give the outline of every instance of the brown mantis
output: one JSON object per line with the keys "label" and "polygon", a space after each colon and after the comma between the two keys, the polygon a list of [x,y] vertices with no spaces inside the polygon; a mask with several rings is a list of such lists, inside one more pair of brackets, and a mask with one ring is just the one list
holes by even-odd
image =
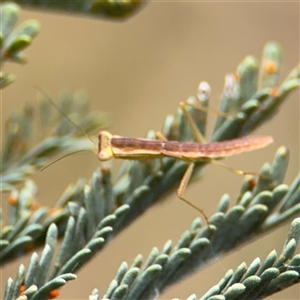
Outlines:
{"label": "brown mantis", "polygon": [[[221,158],[262,148],[273,142],[273,138],[269,136],[256,136],[206,144],[191,142],[186,142],[166,141],[123,137],[112,134],[106,131],[101,131],[98,135],[98,152],[97,156],[100,161],[105,161],[112,158],[127,159],[150,159],[168,157],[179,159],[190,163],[185,173],[177,190],[177,197],[201,213],[208,223],[208,219],[203,210],[193,204],[182,196],[183,195],[191,176],[194,168],[194,162],[200,160],[210,160],[216,158]],[[246,174],[245,172],[238,170],[234,170],[241,175]]]}
{"label": "brown mantis", "polygon": [[[218,162],[213,159],[222,158],[262,148],[273,142],[272,136],[256,136],[234,139],[226,141],[210,143],[207,144],[203,143],[205,141],[187,110],[185,106],[192,105],[185,102],[181,102],[180,107],[192,131],[194,138],[197,142],[186,142],[168,141],[159,133],[157,134],[158,140],[143,139],[137,138],[130,138],[114,135],[106,131],[100,131],[98,135],[98,151],[97,156],[100,161],[105,161],[112,158],[133,160],[162,158],[169,157],[185,161],[189,163],[184,175],[177,190],[177,197],[201,213],[208,224],[208,219],[203,210],[185,199],[183,195],[194,169],[194,163],[197,161],[207,161]],[[249,174],[240,170],[233,170],[237,173],[242,175]],[[198,109],[204,109],[200,107]]]}
{"label": "brown mantis", "polygon": [[[157,140],[134,138],[130,138],[114,135],[106,131],[100,131],[98,135],[98,147],[97,158],[101,161],[106,161],[112,158],[132,160],[151,159],[169,157],[184,161],[189,163],[184,175],[177,190],[177,197],[202,214],[208,224],[208,219],[203,210],[184,198],[183,194],[191,177],[194,167],[195,161],[208,161],[216,163],[219,165],[224,166],[214,159],[222,158],[255,150],[265,147],[274,141],[271,136],[256,136],[240,138],[225,141],[210,143],[205,143],[205,140],[188,111],[186,107],[191,106],[199,110],[209,111],[209,109],[202,107],[197,107],[186,102],[181,102],[180,107],[188,123],[196,142],[187,142],[167,141],[161,133],[157,133]],[[210,87],[206,82],[202,82],[199,86],[198,100],[201,102],[202,97],[206,98],[210,91]],[[239,170],[232,170],[241,175],[249,174],[249,173]],[[73,125],[78,126],[66,116],[65,116]],[[46,98],[57,108],[50,98]]]}

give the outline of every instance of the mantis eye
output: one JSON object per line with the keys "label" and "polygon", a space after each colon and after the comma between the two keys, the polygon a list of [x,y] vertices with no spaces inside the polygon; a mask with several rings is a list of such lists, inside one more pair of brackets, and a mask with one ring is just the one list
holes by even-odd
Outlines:
{"label": "mantis eye", "polygon": [[105,161],[111,159],[113,156],[113,154],[110,148],[105,148],[107,149],[102,149],[100,152],[99,151],[97,156],[100,161]]}

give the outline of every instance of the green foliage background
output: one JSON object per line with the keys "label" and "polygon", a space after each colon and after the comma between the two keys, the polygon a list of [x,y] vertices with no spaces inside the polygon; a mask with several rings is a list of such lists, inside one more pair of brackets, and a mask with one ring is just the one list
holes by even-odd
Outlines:
{"label": "green foliage background", "polygon": [[[116,22],[112,23],[53,14],[45,14],[29,11],[22,13],[21,19],[36,18],[42,23],[42,30],[34,45],[26,51],[29,62],[25,67],[10,65],[6,69],[17,75],[16,83],[2,92],[3,120],[12,107],[21,107],[25,101],[35,102],[35,84],[48,90],[53,98],[63,88],[73,91],[82,88],[90,92],[94,108],[111,112],[113,123],[111,131],[117,134],[129,136],[143,136],[149,128],[159,130],[166,114],[176,111],[178,103],[196,92],[197,83],[201,80],[208,80],[213,90],[211,106],[217,107],[218,99],[223,83],[224,74],[235,70],[237,64],[248,54],[259,56],[265,42],[272,39],[281,42],[284,52],[283,77],[299,59],[298,3],[152,3],[137,15],[125,23]],[[161,248],[166,240],[170,238],[175,241],[198,214],[179,201],[173,194],[163,204],[155,206],[106,248],[100,257],[82,270],[78,281],[69,283],[62,291],[61,298],[84,298],[95,285],[101,292],[105,290],[120,264],[124,260],[131,262],[138,252],[146,257],[154,245]],[[263,162],[272,160],[275,150],[281,145],[287,146],[292,154],[286,182],[290,183],[299,170],[299,94],[293,94],[278,116],[261,129],[259,133],[270,134],[275,137],[275,145],[256,153],[252,153],[227,160],[228,165],[250,171],[258,170]],[[256,255],[263,258],[274,248],[280,251],[288,228],[282,228],[264,239],[241,249],[202,273],[173,288],[163,296],[167,299],[175,296],[185,298],[193,292],[201,295],[220,278],[227,269],[234,268],[242,261],[251,262]],[[100,164],[92,154],[80,154],[58,163],[35,177],[40,187],[40,197],[51,205],[60,195],[68,183],[74,182],[80,177],[88,177]],[[198,204],[210,215],[224,191],[235,197],[242,179],[218,168],[210,167],[205,172],[202,182],[195,183],[188,189],[187,198],[197,200],[201,194],[206,201]],[[290,294],[275,295],[282,298],[297,298],[298,286],[285,292]],[[3,280],[16,273],[10,264],[1,275]]]}

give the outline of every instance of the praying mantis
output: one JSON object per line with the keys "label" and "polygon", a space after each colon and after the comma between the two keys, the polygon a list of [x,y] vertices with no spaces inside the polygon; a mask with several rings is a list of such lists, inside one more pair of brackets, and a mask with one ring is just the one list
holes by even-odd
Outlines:
{"label": "praying mantis", "polygon": [[[192,105],[186,102],[181,102],[180,107],[191,129],[194,138],[196,142],[188,142],[168,141],[159,131],[156,135],[158,139],[156,140],[136,138],[129,138],[111,134],[107,131],[100,131],[98,134],[98,147],[97,158],[101,161],[106,161],[113,158],[120,159],[134,160],[162,158],[167,157],[178,159],[189,163],[177,190],[177,194],[178,198],[199,212],[205,219],[208,224],[208,219],[203,210],[192,203],[183,196],[185,190],[193,172],[196,161],[211,161],[216,163],[215,159],[222,158],[255,150],[265,147],[273,142],[272,136],[254,136],[234,139],[225,141],[210,143],[206,143],[204,138],[193,120],[186,107]],[[240,175],[250,174],[240,170],[233,170]],[[193,106],[194,108],[202,110],[207,110],[206,108]],[[210,86],[204,82],[198,86],[205,86]]]}
{"label": "praying mantis", "polygon": [[[187,109],[187,106],[191,106],[196,109],[202,110],[207,112],[211,110],[201,106],[201,97],[208,97],[210,90],[208,83],[200,82],[198,90],[202,93],[198,93],[199,107],[186,102],[180,102],[180,108],[191,130],[195,142],[187,142],[169,141],[159,132],[156,133],[157,140],[137,138],[129,138],[111,134],[107,131],[100,131],[98,134],[98,146],[97,157],[99,161],[103,162],[113,158],[131,160],[138,160],[161,159],[165,157],[173,158],[187,162],[189,164],[182,178],[177,191],[178,198],[199,212],[205,219],[208,224],[208,218],[202,209],[192,203],[183,196],[194,169],[195,162],[200,161],[208,161],[224,166],[215,159],[223,158],[263,148],[272,143],[274,139],[270,136],[254,136],[239,138],[218,142],[206,143],[205,139],[202,134],[198,129],[193,119]],[[241,175],[250,174],[241,170],[236,170],[226,167]],[[39,89],[54,106],[58,109],[54,102]],[[60,111],[73,125],[78,126]],[[226,118],[226,114],[220,112],[220,115]]]}
{"label": "praying mantis", "polygon": [[[193,208],[200,212],[208,223],[208,219],[203,210],[192,203],[183,196],[185,190],[192,174],[194,167],[194,162],[200,160],[210,160],[216,158],[221,158],[262,148],[273,142],[272,136],[255,136],[207,144],[188,142],[165,141],[123,137],[112,134],[106,131],[101,131],[98,135],[98,152],[97,156],[100,161],[105,161],[112,158],[127,159],[150,159],[166,157],[174,158],[189,162],[188,166],[177,190],[177,194],[178,198],[186,203]],[[247,173],[236,169],[236,172],[242,175]]]}

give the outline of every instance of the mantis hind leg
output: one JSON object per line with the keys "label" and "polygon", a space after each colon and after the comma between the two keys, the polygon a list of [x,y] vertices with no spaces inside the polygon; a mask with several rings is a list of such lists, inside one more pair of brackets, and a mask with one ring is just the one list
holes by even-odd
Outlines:
{"label": "mantis hind leg", "polygon": [[208,218],[205,213],[202,209],[195,205],[185,198],[184,197],[183,195],[193,172],[194,167],[194,163],[190,163],[187,169],[186,170],[184,175],[177,190],[177,194],[178,198],[187,204],[191,207],[198,211],[204,218],[207,224],[209,223]]}

